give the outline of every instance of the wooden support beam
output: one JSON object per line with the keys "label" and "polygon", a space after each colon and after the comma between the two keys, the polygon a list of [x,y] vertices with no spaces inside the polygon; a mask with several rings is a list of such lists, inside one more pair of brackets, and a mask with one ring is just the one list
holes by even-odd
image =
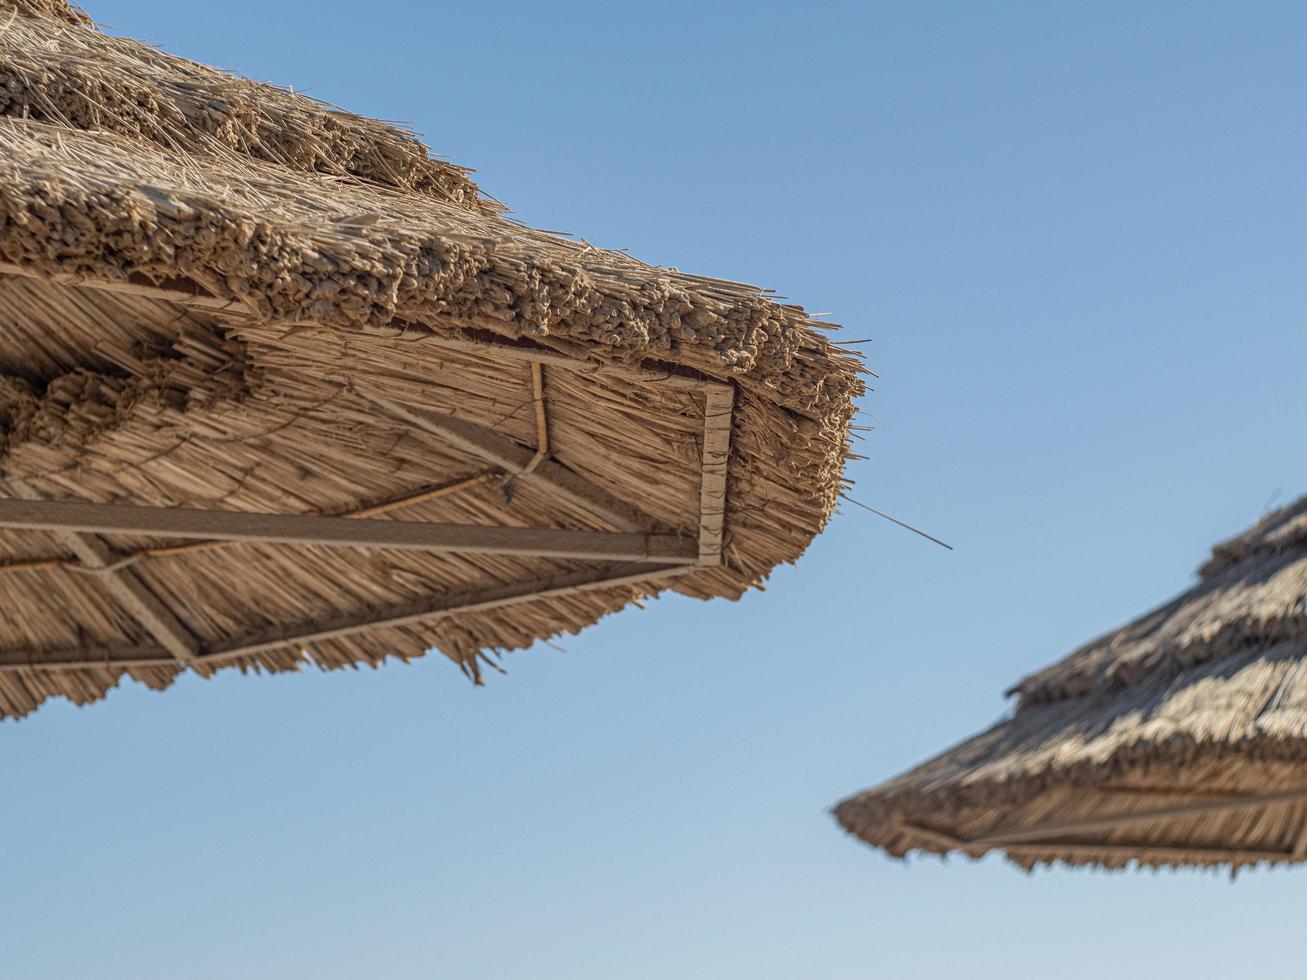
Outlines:
{"label": "wooden support beam", "polygon": [[[400,497],[330,516],[354,519],[362,519],[387,514],[482,485],[495,478],[499,471],[494,470],[469,477],[417,491]],[[115,569],[144,560],[212,552],[240,545],[240,541],[222,540],[200,540],[179,544],[163,545],[117,554],[114,561]],[[49,556],[6,561],[0,561],[0,574],[18,574],[49,570],[66,570],[76,560],[63,556]]]}
{"label": "wooden support beam", "polygon": [[922,841],[947,850],[965,850],[973,846],[969,842],[950,834],[908,821],[900,821],[897,828],[908,833]]}
{"label": "wooden support beam", "polygon": [[132,667],[177,665],[178,661],[161,646],[125,646],[94,649],[76,649],[21,651],[0,651],[0,672],[35,670],[61,670],[98,668],[121,669]]}
{"label": "wooden support beam", "polygon": [[727,480],[734,401],[734,389],[728,386],[709,390],[704,395],[705,403],[700,494],[699,563],[705,565],[721,564],[727,495]]}
{"label": "wooden support beam", "polygon": [[1197,847],[1178,845],[1160,845],[1149,842],[1094,842],[1070,840],[1051,840],[1036,844],[1017,843],[992,845],[980,840],[965,840],[942,831],[905,821],[898,824],[901,829],[924,842],[945,850],[977,851],[1000,849],[1012,856],[1050,860],[1069,852],[1102,860],[1152,860],[1163,859],[1179,863],[1207,862],[1228,863],[1249,863],[1261,861],[1299,861],[1307,858],[1307,854],[1275,850]]}
{"label": "wooden support beam", "polygon": [[1296,860],[1307,860],[1307,816],[1306,815],[1300,825],[1292,850],[1293,855]]}
{"label": "wooden support beam", "polygon": [[1229,799],[1242,798],[1249,795],[1248,790],[1236,789],[1210,789],[1172,785],[1141,785],[1108,784],[1094,787],[1086,787],[1086,790],[1105,797],[1134,798],[1145,796],[1161,796],[1178,797],[1189,800],[1206,799]]}
{"label": "wooden support beam", "polygon": [[[673,535],[597,532],[566,529],[437,524],[418,522],[132,506],[30,499],[26,500],[0,500],[0,527],[79,533],[116,533],[266,543],[516,555],[578,559],[683,564],[697,555],[694,543]],[[106,550],[103,561],[89,567],[104,568],[112,564]]]}
{"label": "wooden support beam", "polygon": [[[244,636],[201,652],[198,664],[206,669],[230,660],[288,646],[301,647],[317,642],[351,635],[376,628],[405,626],[463,613],[483,612],[525,603],[610,588],[666,581],[694,570],[694,565],[670,567],[645,563],[629,563],[476,590],[470,590],[361,613],[355,613]],[[163,648],[138,647],[52,651],[0,651],[0,671],[40,669],[63,670],[94,667],[166,665],[175,662]]]}
{"label": "wooden support beam", "polygon": [[1103,860],[1171,862],[1179,864],[1194,863],[1254,863],[1262,861],[1285,862],[1296,860],[1289,852],[1274,850],[1196,847],[1154,844],[1149,842],[1096,843],[1073,841],[1049,841],[1039,845],[1008,845],[1003,848],[1010,856],[1053,860],[1063,853],[1074,852],[1078,855]]}
{"label": "wooden support beam", "polygon": [[536,452],[523,470],[523,474],[531,474],[550,456],[550,434],[544,391],[544,374],[543,365],[537,361],[530,363],[534,410],[536,425]]}
{"label": "wooden support beam", "polygon": [[1110,829],[1126,825],[1162,819],[1168,819],[1299,802],[1307,799],[1307,788],[1297,788],[1280,792],[1223,799],[1219,798],[1172,806],[1077,820],[1056,822],[1034,827],[1006,830],[969,841],[969,846],[990,847],[1021,844],[1079,833]]}
{"label": "wooden support beam", "polygon": [[562,499],[625,532],[644,531],[656,525],[654,519],[556,462],[548,459],[536,462],[534,471],[530,469],[537,453],[494,430],[451,416],[443,415],[396,402],[378,394],[359,391],[361,397],[396,417],[432,434],[546,492]]}
{"label": "wooden support beam", "polygon": [[300,646],[379,628],[404,626],[461,613],[482,612],[530,602],[608,588],[666,580],[693,571],[693,565],[668,568],[644,563],[631,563],[605,569],[584,571],[426,599],[395,607],[304,624],[247,637],[217,647],[203,658],[206,663],[242,657],[285,646]]}
{"label": "wooden support beam", "polygon": [[[199,647],[195,638],[155,595],[132,568],[111,569],[114,559],[113,551],[99,538],[85,529],[52,528],[57,539],[76,556],[86,568],[103,572],[98,577],[106,590],[177,660],[194,666]],[[47,504],[36,489],[22,479],[10,478],[4,481],[19,500],[0,500],[0,507],[39,507]]]}

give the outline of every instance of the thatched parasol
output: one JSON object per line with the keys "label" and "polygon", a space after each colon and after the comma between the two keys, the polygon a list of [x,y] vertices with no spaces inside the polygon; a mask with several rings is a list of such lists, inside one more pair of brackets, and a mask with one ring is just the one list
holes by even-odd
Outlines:
{"label": "thatched parasol", "polygon": [[103,34],[61,0],[0,2],[0,528],[0,716],[23,715],[54,694],[82,703],[99,698],[125,674],[162,689],[183,670],[334,668],[439,649],[475,678],[494,653],[574,630],[667,587],[693,597],[738,596],[780,563],[796,560],[828,518],[840,489],[853,399],[861,390],[858,360],[826,340],[803,310],[742,285],[680,273],[509,222],[461,168],[430,159],[423,145],[400,130]]}
{"label": "thatched parasol", "polygon": [[1215,549],[1196,586],[1173,601],[1020,682],[1011,692],[1020,696],[1014,716],[900,777],[840,803],[835,814],[848,831],[900,858],[914,848],[939,853],[957,850],[976,857],[996,848],[1024,867],[1055,861],[1120,868],[1134,860],[1143,865],[1241,865],[1307,861],[1307,497]]}

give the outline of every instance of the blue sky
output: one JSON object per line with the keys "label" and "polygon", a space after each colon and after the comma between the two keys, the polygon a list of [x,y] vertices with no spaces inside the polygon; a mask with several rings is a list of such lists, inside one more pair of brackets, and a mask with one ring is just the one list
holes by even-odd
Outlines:
{"label": "blue sky", "polygon": [[90,11],[118,32],[416,128],[527,221],[695,272],[760,282],[845,324],[880,376],[862,419],[875,427],[851,470],[859,497],[954,543],[949,553],[856,509],[837,517],[800,563],[739,604],[669,599],[610,619],[579,637],[508,658],[509,675],[474,690],[444,658],[372,672],[185,681],[163,696],[128,686],[88,710],[52,703],[26,722],[0,724],[0,778],[7,787],[3,974],[17,978],[659,978],[1162,976],[1301,971],[1302,870],[1244,874],[1019,872],[999,860],[895,863],[841,835],[825,808],[992,722],[1012,680],[1183,588],[1210,544],[1307,489],[1305,85],[1307,7],[1294,3],[477,3],[99,0]]}

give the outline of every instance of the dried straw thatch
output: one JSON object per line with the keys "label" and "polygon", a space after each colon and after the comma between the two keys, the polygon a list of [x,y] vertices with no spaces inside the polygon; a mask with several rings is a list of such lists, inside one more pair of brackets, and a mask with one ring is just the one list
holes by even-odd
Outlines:
{"label": "dried straw thatch", "polygon": [[334,668],[439,649],[476,678],[495,650],[519,649],[670,587],[691,597],[738,596],[780,563],[796,560],[828,518],[840,489],[853,399],[861,390],[859,361],[826,340],[804,312],[746,286],[679,273],[509,222],[461,168],[435,161],[405,132],[100,33],[60,0],[0,1],[0,528],[0,716],[23,715],[51,696],[94,701],[126,675],[162,689],[182,670]]}
{"label": "dried straw thatch", "polygon": [[1133,861],[1148,865],[1232,865],[1297,862],[1307,859],[1307,497],[1215,549],[1192,590],[1019,683],[1009,693],[1020,695],[1014,717],[887,783],[842,802],[835,811],[845,829],[897,857],[916,849],[942,853],[955,849],[974,856],[999,848],[1021,866],[1057,861],[1119,868]]}

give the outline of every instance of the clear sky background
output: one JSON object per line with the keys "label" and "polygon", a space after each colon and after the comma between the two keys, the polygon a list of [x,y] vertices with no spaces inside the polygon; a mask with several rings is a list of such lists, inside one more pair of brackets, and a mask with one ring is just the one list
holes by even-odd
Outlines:
{"label": "clear sky background", "polygon": [[52,702],[27,721],[0,724],[0,777],[6,790],[0,973],[11,978],[544,978],[548,979],[1062,977],[1301,975],[1304,870],[1242,874],[1042,871],[1028,877],[999,859],[892,862],[841,833],[826,808],[994,721],[1008,683],[1183,588],[1210,544],[1307,490],[1307,7],[1298,3],[597,3],[98,0],[90,12],[119,33],[416,128],[525,220],[687,270],[764,284],[845,324],[880,375],[861,422],[875,426],[850,471],[859,497],[954,543],[950,553],[856,509],[837,516],[800,563],[739,604],[669,599],[609,619],[578,637],[508,657],[509,674],[475,690],[444,657],[378,671],[183,681],[163,696],[129,685],[87,710]]}

